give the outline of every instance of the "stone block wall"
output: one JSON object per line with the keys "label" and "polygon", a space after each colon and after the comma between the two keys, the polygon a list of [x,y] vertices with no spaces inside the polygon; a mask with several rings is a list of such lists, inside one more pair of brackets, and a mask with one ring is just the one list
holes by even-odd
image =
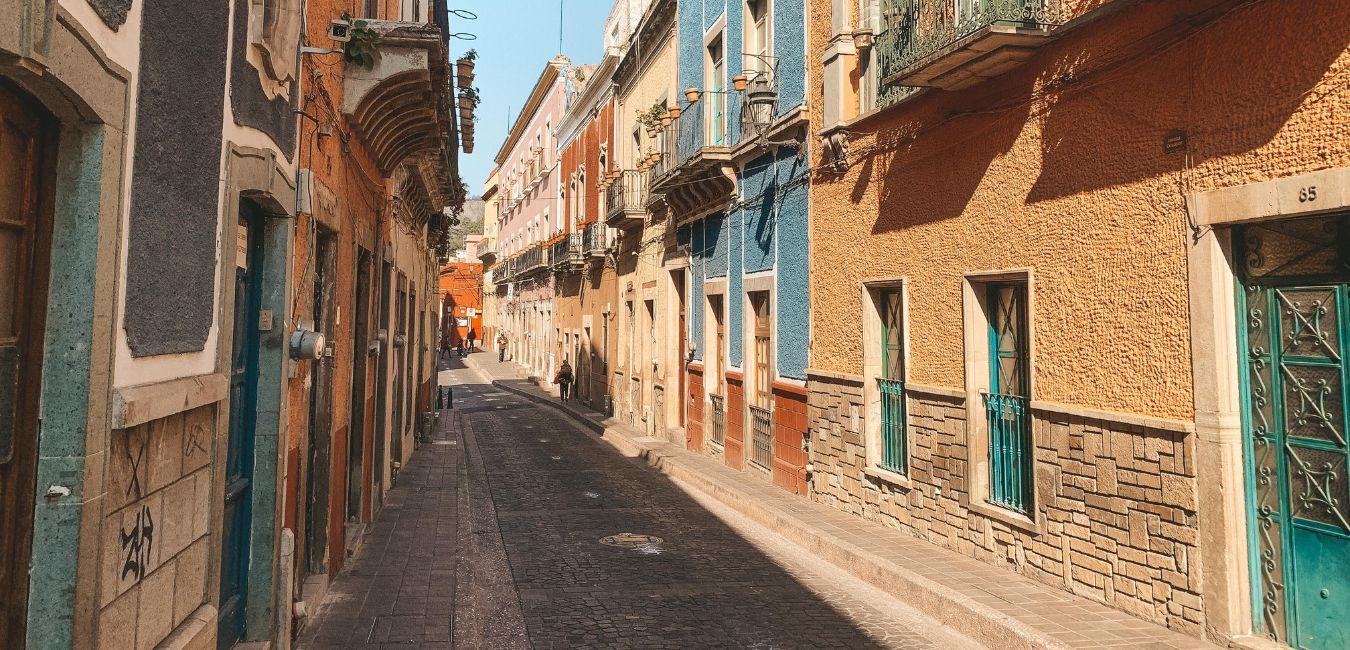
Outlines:
{"label": "stone block wall", "polygon": [[104,513],[100,534],[99,616],[99,648],[152,649],[187,620],[196,609],[210,600],[210,549],[208,532],[211,507],[211,464],[217,405],[210,404],[122,430],[112,430]]}
{"label": "stone block wall", "polygon": [[907,532],[925,540],[1107,604],[1140,618],[1199,636],[1202,622],[1194,436],[1172,423],[1033,404],[1033,440],[1035,448],[1035,526],[1015,526],[971,508],[971,492],[965,397],[910,386],[907,405],[911,487],[897,485],[867,471],[865,445],[866,412],[861,378],[813,375],[809,383],[809,420],[811,433],[812,499]]}

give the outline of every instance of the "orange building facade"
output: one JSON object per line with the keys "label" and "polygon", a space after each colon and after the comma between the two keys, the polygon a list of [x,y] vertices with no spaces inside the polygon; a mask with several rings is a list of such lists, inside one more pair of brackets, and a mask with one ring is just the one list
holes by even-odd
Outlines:
{"label": "orange building facade", "polygon": [[483,266],[480,262],[455,261],[440,267],[439,283],[442,310],[441,321],[441,347],[456,348],[461,341],[469,341],[471,333],[476,346],[486,348],[491,342],[484,343],[488,334],[484,329],[483,312]]}

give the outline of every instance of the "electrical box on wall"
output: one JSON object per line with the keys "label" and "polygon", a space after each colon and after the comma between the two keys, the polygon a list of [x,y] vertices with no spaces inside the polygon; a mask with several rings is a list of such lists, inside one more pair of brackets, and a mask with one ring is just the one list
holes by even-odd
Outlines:
{"label": "electrical box on wall", "polygon": [[312,171],[306,168],[298,169],[296,180],[296,213],[301,213],[312,214],[313,204],[313,178]]}

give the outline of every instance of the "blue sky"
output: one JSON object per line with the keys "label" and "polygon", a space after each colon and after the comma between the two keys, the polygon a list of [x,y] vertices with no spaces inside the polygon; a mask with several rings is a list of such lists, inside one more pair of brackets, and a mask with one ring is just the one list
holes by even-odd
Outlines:
{"label": "blue sky", "polygon": [[460,172],[472,195],[477,196],[494,164],[493,159],[509,131],[508,110],[512,119],[518,114],[544,66],[559,50],[559,1],[564,2],[562,20],[563,52],[578,64],[597,63],[602,52],[604,23],[613,5],[613,0],[454,0],[450,8],[467,10],[477,14],[478,20],[467,21],[451,15],[451,32],[471,32],[479,37],[475,41],[451,40],[452,61],[471,48],[477,50],[474,85],[479,88],[482,101],[476,112],[475,147],[473,154],[460,153]]}

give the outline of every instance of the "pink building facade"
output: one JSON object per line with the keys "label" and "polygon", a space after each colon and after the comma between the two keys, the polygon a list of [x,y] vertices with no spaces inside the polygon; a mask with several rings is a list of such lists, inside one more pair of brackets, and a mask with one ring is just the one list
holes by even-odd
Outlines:
{"label": "pink building facade", "polygon": [[548,245],[563,232],[561,187],[557,177],[558,159],[554,132],[562,116],[572,67],[568,58],[560,55],[548,63],[496,157],[502,195],[498,226],[498,262],[492,273],[498,299],[500,331],[508,337],[507,354],[537,376],[551,377],[557,361],[554,357],[553,278],[549,270]]}

